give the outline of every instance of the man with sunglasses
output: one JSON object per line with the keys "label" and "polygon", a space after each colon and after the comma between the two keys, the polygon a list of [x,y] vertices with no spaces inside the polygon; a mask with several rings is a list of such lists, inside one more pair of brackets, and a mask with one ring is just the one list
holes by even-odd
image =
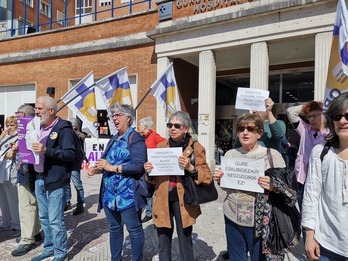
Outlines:
{"label": "man with sunglasses", "polygon": [[[328,130],[325,126],[324,118],[322,113],[323,107],[323,102],[311,101],[305,104],[297,106],[291,107],[287,109],[287,115],[290,121],[294,128],[300,136],[300,141],[294,168],[295,174],[296,174],[299,187],[298,196],[298,200],[300,209],[302,212],[302,202],[304,189],[304,185],[306,180],[310,155],[312,150],[315,145],[325,143],[325,138],[328,134]],[[303,233],[304,238],[305,240],[305,233]]]}

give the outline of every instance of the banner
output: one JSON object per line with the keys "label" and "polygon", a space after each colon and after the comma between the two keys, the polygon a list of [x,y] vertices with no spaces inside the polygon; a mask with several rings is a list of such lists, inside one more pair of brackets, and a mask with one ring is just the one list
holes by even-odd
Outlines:
{"label": "banner", "polygon": [[98,125],[96,104],[95,93],[93,85],[94,85],[94,79],[93,72],[91,72],[86,76],[62,97],[61,100],[66,103],[68,107],[72,110],[74,115],[76,115],[81,119],[82,123],[82,131],[87,133],[96,138],[98,138]]}
{"label": "banner", "polygon": [[328,72],[326,86],[324,97],[323,107],[324,111],[328,108],[329,103],[336,97],[342,93],[348,91],[348,66],[347,68],[348,60],[348,53],[347,49],[348,35],[348,18],[346,6],[344,0],[339,0],[337,5],[336,16],[333,32],[333,37],[330,56]]}
{"label": "banner", "polygon": [[158,102],[162,105],[165,112],[166,121],[168,121],[171,114],[177,111],[181,110],[179,94],[178,93],[176,81],[174,72],[173,63],[171,63],[166,69],[164,73],[155,81],[151,87],[151,92]]}
{"label": "banner", "polygon": [[34,164],[39,164],[39,153],[35,153],[31,150],[33,142],[38,142],[40,137],[40,117],[33,117],[27,116],[25,117],[17,117],[18,129],[18,152],[20,161],[25,163]]}

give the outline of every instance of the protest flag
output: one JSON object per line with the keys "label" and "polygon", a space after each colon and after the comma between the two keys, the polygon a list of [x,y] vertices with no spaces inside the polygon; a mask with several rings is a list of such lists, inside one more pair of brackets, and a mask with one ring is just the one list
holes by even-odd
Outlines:
{"label": "protest flag", "polygon": [[348,52],[347,48],[348,36],[348,16],[345,1],[343,0],[339,0],[337,6],[336,13],[336,17],[333,30],[333,36],[330,55],[328,72],[327,76],[326,87],[324,96],[323,109],[326,110],[330,102],[331,101],[340,94],[348,91]]}
{"label": "protest flag", "polygon": [[166,69],[162,75],[154,82],[150,88],[150,91],[157,100],[163,107],[165,111],[165,116],[167,121],[172,113],[181,110],[179,94],[178,93],[176,81],[174,72],[173,63],[171,63]]}
{"label": "protest flag", "polygon": [[96,138],[98,138],[98,125],[96,103],[94,87],[94,77],[93,72],[91,72],[87,75],[64,95],[61,99],[72,111],[74,115],[76,115],[81,119],[82,123],[82,131],[87,133]]}
{"label": "protest flag", "polygon": [[[107,76],[96,82],[96,84],[103,100],[108,114],[110,120],[112,118],[111,108],[116,104],[127,104],[133,106],[132,98],[129,80],[128,78],[127,67],[125,67]],[[115,134],[117,132],[113,122],[109,120],[109,126],[111,134]]]}

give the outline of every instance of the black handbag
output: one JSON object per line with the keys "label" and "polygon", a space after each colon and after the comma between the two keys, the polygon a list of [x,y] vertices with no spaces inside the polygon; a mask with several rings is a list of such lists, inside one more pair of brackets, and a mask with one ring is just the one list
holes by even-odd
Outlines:
{"label": "black handbag", "polygon": [[[187,176],[183,177],[183,182],[185,190],[184,196],[184,200],[187,204],[192,205],[198,205],[204,203],[210,202],[216,200],[218,197],[218,193],[215,187],[214,181],[213,180],[208,184],[204,184],[202,183],[198,185],[194,180],[194,176],[188,175],[190,176]],[[195,165],[194,142],[193,145],[193,152],[191,155],[191,163],[194,167]]]}
{"label": "black handbag", "polygon": [[[297,245],[300,239],[301,227],[301,217],[299,212],[295,205],[289,204],[284,194],[271,191],[269,193],[269,202],[272,207],[272,209],[269,226],[269,236],[267,239],[267,244],[273,254],[280,255],[284,254]],[[267,152],[271,167],[264,172],[269,176],[279,180],[282,180],[287,187],[297,194],[298,188],[296,177],[293,171],[288,170],[285,168],[274,168],[272,156],[269,149]]]}

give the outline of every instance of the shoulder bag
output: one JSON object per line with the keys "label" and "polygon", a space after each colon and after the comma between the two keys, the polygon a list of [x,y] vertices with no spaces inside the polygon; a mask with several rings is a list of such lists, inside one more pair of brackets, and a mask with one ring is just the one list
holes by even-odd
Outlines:
{"label": "shoulder bag", "polygon": [[[194,179],[195,177],[190,175],[188,176],[183,177],[183,181],[185,190],[184,195],[184,200],[187,204],[192,205],[198,205],[204,203],[210,202],[216,200],[218,197],[218,193],[215,187],[214,181],[213,180],[208,184],[200,183],[202,184],[197,184]],[[192,146],[193,146],[193,152],[191,155],[191,163],[194,167],[195,165],[195,156],[194,147],[195,141]]]}

